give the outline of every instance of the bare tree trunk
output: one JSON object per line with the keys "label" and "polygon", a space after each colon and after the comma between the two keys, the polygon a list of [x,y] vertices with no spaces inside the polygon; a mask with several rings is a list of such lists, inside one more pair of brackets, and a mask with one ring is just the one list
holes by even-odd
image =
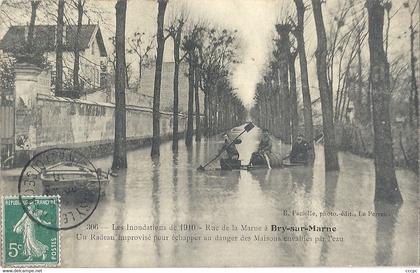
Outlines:
{"label": "bare tree trunk", "polygon": [[160,101],[162,68],[163,60],[164,47],[165,43],[164,30],[164,18],[167,4],[169,0],[158,0],[158,6],[157,29],[157,51],[155,71],[154,89],[153,104],[153,135],[151,152],[151,156],[160,156],[160,141],[161,143],[160,134]]}
{"label": "bare tree trunk", "polygon": [[200,141],[201,139],[201,129],[200,110],[199,91],[199,85],[200,77],[200,72],[198,68],[196,68],[195,71],[195,79],[194,83],[195,97],[195,102],[196,130],[196,141]]}
{"label": "bare tree trunk", "polygon": [[174,151],[178,150],[178,129],[179,99],[179,77],[180,61],[180,57],[179,55],[180,51],[181,35],[176,35],[176,36],[174,40],[174,59],[175,65],[174,69],[173,88],[173,93],[174,91],[173,97],[174,101],[173,102],[173,122],[172,143],[172,150]]}
{"label": "bare tree trunk", "polygon": [[214,120],[215,120],[214,126],[214,130],[213,134],[216,134],[220,132],[221,125],[220,120],[220,105],[219,101],[220,99],[219,95],[218,95],[220,91],[217,91],[214,98],[214,112],[215,116]]}
{"label": "bare tree trunk", "polygon": [[116,9],[116,35],[115,39],[116,47],[116,60],[115,83],[115,130],[114,151],[112,167],[113,170],[123,169],[127,168],[126,139],[126,114],[125,91],[125,30],[126,18],[127,0],[118,0],[115,7]]}
{"label": "bare tree trunk", "polygon": [[205,89],[204,95],[205,93],[204,102],[204,131],[206,136],[208,136],[209,124],[209,101],[208,90],[206,91]]}
{"label": "bare tree trunk", "polygon": [[63,41],[64,19],[64,12],[65,0],[59,0],[58,5],[57,27],[56,42],[56,70],[55,89],[55,93],[58,97],[62,95],[63,87]]}
{"label": "bare tree trunk", "polygon": [[[417,2],[410,12],[410,57],[411,79],[411,90],[410,94],[411,102],[408,108],[412,109],[409,114],[413,115],[414,113],[414,118],[410,117],[410,125],[412,129],[418,132],[420,119],[419,114],[418,85],[417,87],[416,73],[415,75],[416,69],[416,64],[417,58],[415,57],[414,46],[415,36],[418,32],[413,25],[413,16],[417,6],[418,2]],[[418,161],[419,163],[419,152],[415,152],[413,156],[413,161],[415,165],[413,169],[418,175],[419,166]],[[414,140],[416,151],[419,151],[419,138],[416,136]]]}
{"label": "bare tree trunk", "polygon": [[[276,89],[274,92],[273,101],[269,102],[275,105],[275,110],[274,117],[275,127],[272,132],[276,137],[283,137],[282,132],[283,127],[284,129],[282,115],[284,111],[283,112],[283,107],[280,96],[280,85],[278,82],[276,85]],[[276,71],[276,74],[278,74],[278,71]]]}
{"label": "bare tree trunk", "polygon": [[73,79],[73,85],[74,91],[78,98],[81,94],[81,91],[79,79],[80,61],[80,52],[79,45],[81,34],[82,25],[83,13],[84,5],[83,0],[78,0],[77,6],[78,14],[77,26],[76,35],[74,42],[74,58]]}
{"label": "bare tree trunk", "polygon": [[290,25],[286,24],[279,24],[275,26],[280,37],[278,46],[279,54],[279,75],[280,89],[282,108],[283,111],[282,116],[282,126],[283,124],[282,133],[284,143],[291,144],[291,131],[290,108],[290,101],[289,78],[289,70],[288,66],[289,62],[290,47],[289,34],[291,29]]}
{"label": "bare tree trunk", "polygon": [[419,128],[419,108],[418,93],[418,89],[415,72],[416,72],[416,59],[414,51],[414,47],[415,35],[417,32],[413,25],[413,15],[415,8],[411,14],[410,21],[410,57],[411,79],[411,92],[410,97],[411,102],[409,107],[410,109],[410,121],[412,128]]}
{"label": "bare tree trunk", "polygon": [[139,62],[138,80],[138,84],[139,86],[141,81],[142,75],[143,62],[141,59]]}
{"label": "bare tree trunk", "polygon": [[129,77],[129,72],[128,74],[129,70],[130,64],[129,65],[125,64],[125,74],[126,88],[130,89],[128,88],[130,88],[129,85],[130,78]]}
{"label": "bare tree trunk", "polygon": [[[298,22],[295,34],[297,42],[297,47],[299,55],[300,70],[301,76],[301,82],[302,94],[304,110],[304,118],[305,134],[306,138],[310,143],[313,148],[313,131],[312,106],[309,86],[308,73],[306,53],[305,47],[304,36],[304,18],[305,8],[303,0],[295,0],[295,6],[296,4]],[[314,149],[311,150],[314,151]]]}
{"label": "bare tree trunk", "polygon": [[278,64],[275,64],[272,69],[273,69],[274,86],[272,87],[273,89],[273,100],[270,102],[275,105],[275,109],[274,118],[275,125],[273,129],[272,130],[273,135],[277,137],[283,137],[282,133],[283,133],[282,129],[284,128],[283,123],[282,115],[284,111],[283,108],[284,105],[281,102],[281,97],[283,97],[283,94],[281,94],[280,86],[280,82],[279,69]]}
{"label": "bare tree trunk", "polygon": [[327,58],[327,41],[323,19],[321,3],[321,0],[312,0],[312,3],[318,41],[316,53],[316,57],[317,73],[321,102],[323,124],[324,144],[325,170],[330,171],[339,170],[339,166],[335,138],[333,115],[333,108],[332,95],[328,86],[326,56]]}
{"label": "bare tree trunk", "polygon": [[32,53],[34,51],[33,44],[34,36],[34,32],[36,21],[36,16],[37,10],[41,1],[37,0],[32,0],[31,3],[31,16],[30,23],[28,28],[27,47],[27,51],[28,53]]}
{"label": "bare tree trunk", "polygon": [[369,35],[370,67],[372,90],[373,121],[374,137],[374,153],[376,181],[375,186],[375,201],[386,201],[392,203],[402,203],[402,198],[395,175],[394,160],[389,109],[390,95],[386,81],[388,66],[383,44],[384,9],[380,0],[371,0],[367,2],[369,29]]}
{"label": "bare tree trunk", "polygon": [[188,81],[189,83],[188,90],[189,90],[188,95],[188,108],[187,125],[187,129],[185,143],[188,147],[192,145],[193,136],[194,132],[193,118],[194,119],[193,113],[194,103],[194,53],[190,52],[189,51],[189,56],[188,60],[189,64]]}
{"label": "bare tree trunk", "polygon": [[214,125],[213,114],[214,110],[213,103],[213,93],[214,89],[212,87],[207,90],[208,98],[208,104],[207,102],[208,108],[208,126],[207,135],[208,137],[212,135],[213,131],[212,132]]}
{"label": "bare tree trunk", "polygon": [[361,30],[358,30],[357,35],[357,55],[358,59],[357,70],[357,92],[355,98],[354,108],[355,114],[355,119],[359,122],[365,121],[364,116],[362,111],[363,95],[363,83],[362,66],[361,45]]}
{"label": "bare tree trunk", "polygon": [[292,52],[291,54],[290,52],[289,63],[289,67],[290,89],[290,108],[291,112],[292,132],[292,142],[295,143],[296,141],[299,129],[298,103],[297,98],[296,76],[295,67],[295,63],[297,55],[297,52]]}
{"label": "bare tree trunk", "polygon": [[218,133],[219,131],[219,124],[220,126],[219,119],[219,113],[218,115],[219,109],[218,98],[216,94],[214,97],[214,105],[213,103],[214,111],[214,116],[213,131],[213,135]]}

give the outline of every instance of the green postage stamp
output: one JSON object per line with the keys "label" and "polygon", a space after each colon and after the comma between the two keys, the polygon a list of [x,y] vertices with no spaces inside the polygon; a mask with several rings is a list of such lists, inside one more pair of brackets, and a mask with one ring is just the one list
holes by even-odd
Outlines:
{"label": "green postage stamp", "polygon": [[59,229],[60,201],[59,196],[22,196],[22,203],[17,195],[12,197],[4,197],[2,201],[2,253],[4,266],[58,266],[60,263],[60,240]]}

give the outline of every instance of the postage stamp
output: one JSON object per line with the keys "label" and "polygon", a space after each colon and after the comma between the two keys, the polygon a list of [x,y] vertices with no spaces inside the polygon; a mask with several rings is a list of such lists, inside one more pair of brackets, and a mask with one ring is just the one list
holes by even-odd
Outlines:
{"label": "postage stamp", "polygon": [[[11,196],[2,198],[2,253],[4,266],[58,266],[60,263],[60,230],[55,228],[48,228],[49,226],[54,227],[59,227],[60,221],[60,196],[22,196],[24,197]],[[26,205],[27,211],[24,210],[22,203]]]}

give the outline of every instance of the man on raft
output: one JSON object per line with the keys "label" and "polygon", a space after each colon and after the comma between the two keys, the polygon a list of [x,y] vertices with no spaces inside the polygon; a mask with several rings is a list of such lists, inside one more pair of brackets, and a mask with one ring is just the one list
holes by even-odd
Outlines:
{"label": "man on raft", "polygon": [[[269,169],[271,169],[273,164],[272,165],[273,161],[276,161],[276,165],[278,164],[278,160],[272,152],[272,141],[271,141],[268,129],[263,129],[262,134],[262,136],[258,147],[258,151],[253,153],[251,157],[249,165],[264,165],[266,164]],[[261,161],[266,161],[264,162]]]}

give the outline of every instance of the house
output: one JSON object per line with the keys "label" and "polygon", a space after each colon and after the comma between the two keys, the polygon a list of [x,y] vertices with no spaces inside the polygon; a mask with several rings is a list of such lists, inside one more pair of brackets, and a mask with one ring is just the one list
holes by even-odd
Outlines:
{"label": "house", "polygon": [[[91,92],[105,87],[107,79],[107,68],[106,64],[107,58],[107,53],[101,31],[99,25],[95,24],[83,25],[81,29],[79,43],[78,47],[80,51],[80,70],[79,74],[81,84],[86,92],[91,93]],[[36,25],[34,31],[34,40],[32,48],[36,52],[41,52],[44,56],[51,67],[52,77],[52,83],[54,83],[56,54],[55,55],[56,41],[56,25]],[[71,83],[73,78],[72,74],[74,62],[74,55],[77,27],[76,25],[64,25],[63,42],[63,52],[64,82]],[[16,54],[22,51],[27,43],[28,31],[28,26],[11,26],[0,42],[0,49],[5,53]]]}
{"label": "house", "polygon": [[[171,112],[173,108],[173,79],[175,66],[175,62],[163,62],[162,65],[161,91],[160,110]],[[179,112],[187,113],[188,109],[188,64],[184,62],[180,64],[179,78],[178,82],[179,86]],[[137,86],[136,94],[141,94],[150,98],[153,98],[154,87],[155,65],[153,64],[143,70],[140,85]],[[204,94],[201,90],[199,93],[200,109],[201,113],[204,113]]]}

